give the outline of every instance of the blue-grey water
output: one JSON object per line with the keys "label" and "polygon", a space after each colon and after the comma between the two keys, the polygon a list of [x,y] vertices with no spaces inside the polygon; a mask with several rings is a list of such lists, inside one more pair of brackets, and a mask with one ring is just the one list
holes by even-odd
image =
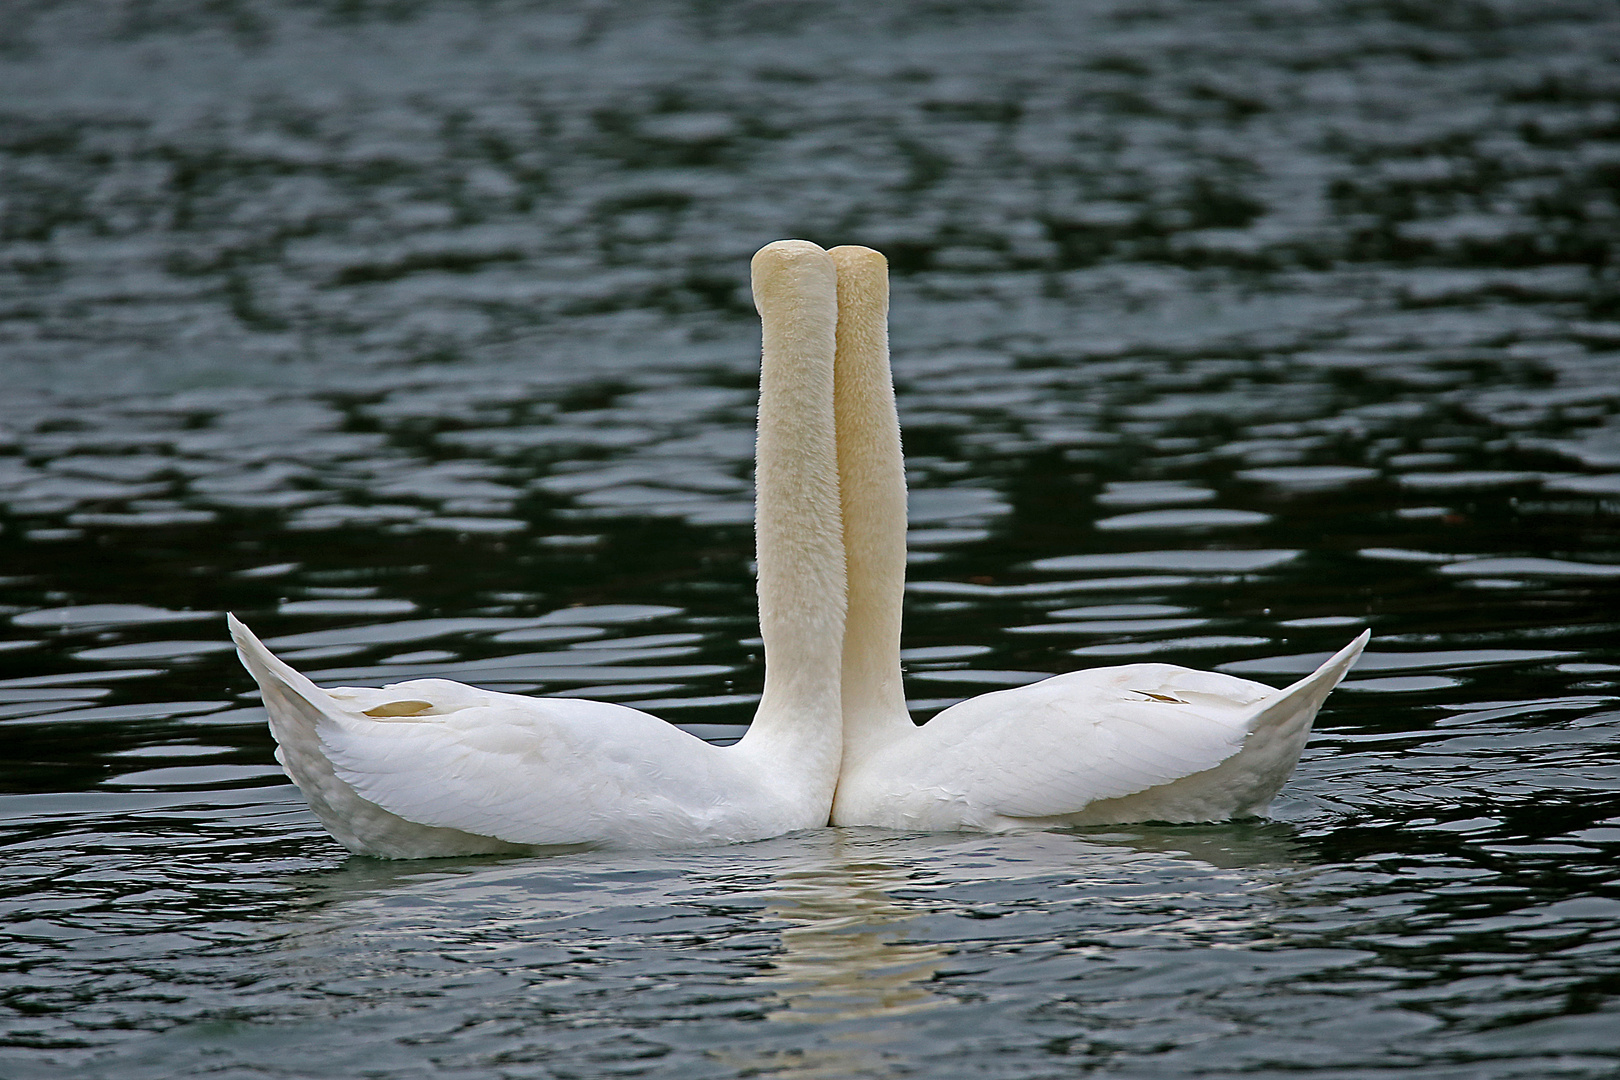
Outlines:
{"label": "blue-grey water", "polygon": [[[4,1078],[1065,1077],[1597,1078],[1620,1069],[1620,10],[1606,0],[898,0],[894,3],[337,0],[12,0],[0,20],[0,1065]],[[745,288],[748,255],[781,236],[876,246],[892,259],[895,362],[913,496],[906,686],[919,719],[962,697],[1089,665],[1163,659],[1283,684],[1367,626],[1376,635],[1266,821],[980,837],[830,829],[718,850],[390,863],[347,857],[279,772],[253,686],[228,649],[222,613],[233,610],[317,681],[366,685],[436,674],[502,689],[626,701],[721,740],[747,724],[761,679],[750,573],[750,462],[758,335]]]}

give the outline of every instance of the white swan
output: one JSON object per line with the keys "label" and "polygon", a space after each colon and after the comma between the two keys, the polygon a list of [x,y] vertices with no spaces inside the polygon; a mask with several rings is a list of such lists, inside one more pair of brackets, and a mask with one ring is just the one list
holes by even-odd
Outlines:
{"label": "white swan", "polygon": [[831,818],[835,826],[867,825],[910,830],[987,830],[1142,821],[1210,821],[1261,813],[1293,770],[1320,704],[1358,657],[1370,634],[1364,633],[1310,676],[1281,691],[1254,682],[1163,664],[1143,664],[1079,671],[957,703],[918,728],[910,720],[903,692],[899,656],[906,534],[905,479],[887,346],[887,261],[871,248],[841,247],[830,251],[838,270],[836,417],[849,592],[843,667],[844,757]]}
{"label": "white swan", "polygon": [[752,263],[754,295],[764,328],[757,458],[756,526],[760,619],[766,662],[763,696],[747,735],[733,747],[717,748],[646,713],[606,702],[513,696],[432,678],[375,689],[322,689],[275,657],[234,616],[229,622],[241,659],[261,687],[280,761],[334,837],[356,854],[410,858],[571,845],[654,847],[745,841],[826,825],[840,760],[840,670],[845,594],[833,411],[835,269],[826,251],[806,241],[779,241],[759,251]]}

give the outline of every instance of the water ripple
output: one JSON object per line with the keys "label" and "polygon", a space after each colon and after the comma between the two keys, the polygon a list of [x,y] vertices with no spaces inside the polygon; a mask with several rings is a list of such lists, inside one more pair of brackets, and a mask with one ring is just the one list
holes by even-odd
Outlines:
{"label": "water ripple", "polygon": [[[1613,4],[1236,3],[523,4],[105,3],[14,4],[0,27],[0,722],[6,736],[0,815],[0,1075],[44,1078],[239,1075],[1126,1076],[1609,1077],[1615,1070],[1617,784],[1614,520],[1620,509]],[[1181,662],[1286,683],[1367,626],[1376,640],[1336,694],[1268,821],[983,837],[824,830],[724,850],[391,864],[345,858],[280,774],[251,684],[231,654],[221,613],[233,610],[320,679],[374,684],[442,674],[519,692],[578,694],[668,711],[697,736],[730,743],[746,729],[761,683],[749,522],[758,340],[745,267],[759,244],[784,235],[882,248],[893,268],[892,331],[912,502],[904,690],[919,722],[964,696],[1100,663]]]}

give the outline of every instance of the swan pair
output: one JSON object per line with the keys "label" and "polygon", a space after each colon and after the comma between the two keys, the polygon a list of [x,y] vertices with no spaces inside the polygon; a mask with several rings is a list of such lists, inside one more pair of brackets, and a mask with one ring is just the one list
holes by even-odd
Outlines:
{"label": "swan pair", "polygon": [[1076,672],[958,703],[917,729],[906,711],[898,659],[906,531],[903,463],[888,359],[886,262],[871,249],[779,241],[755,254],[751,274],[763,335],[756,476],[758,595],[766,668],[762,699],[746,736],[732,747],[717,748],[646,713],[608,702],[506,695],[439,679],[416,680],[378,689],[322,689],[274,656],[234,616],[229,623],[243,661],[260,686],[282,764],[336,840],[358,854],[410,858],[581,845],[647,848],[749,841],[831,823],[917,830],[986,830],[1148,820],[1203,821],[1260,813],[1291,773],[1319,706],[1362,651],[1365,633],[1311,675],[1282,691],[1249,681],[1157,663]]}

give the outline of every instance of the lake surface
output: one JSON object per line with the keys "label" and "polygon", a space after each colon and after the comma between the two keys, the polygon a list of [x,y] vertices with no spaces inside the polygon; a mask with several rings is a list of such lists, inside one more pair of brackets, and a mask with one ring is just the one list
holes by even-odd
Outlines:
{"label": "lake surface", "polygon": [[[1064,2],[486,4],[62,0],[10,5],[0,36],[0,1066],[5,1078],[486,1077],[1610,1077],[1620,1054],[1620,9],[1603,2]],[[228,648],[223,613],[232,610],[317,682],[377,685],[422,676],[640,705],[713,740],[740,734],[762,678],[753,608],[750,463],[758,336],[746,290],[747,257],[781,236],[877,246],[892,258],[895,365],[913,495],[906,685],[919,721],[959,698],[1086,666],[1162,659],[1283,685],[1366,627],[1375,635],[1266,821],[987,837],[828,829],[720,850],[392,863],[347,857],[279,772],[253,685]]]}

